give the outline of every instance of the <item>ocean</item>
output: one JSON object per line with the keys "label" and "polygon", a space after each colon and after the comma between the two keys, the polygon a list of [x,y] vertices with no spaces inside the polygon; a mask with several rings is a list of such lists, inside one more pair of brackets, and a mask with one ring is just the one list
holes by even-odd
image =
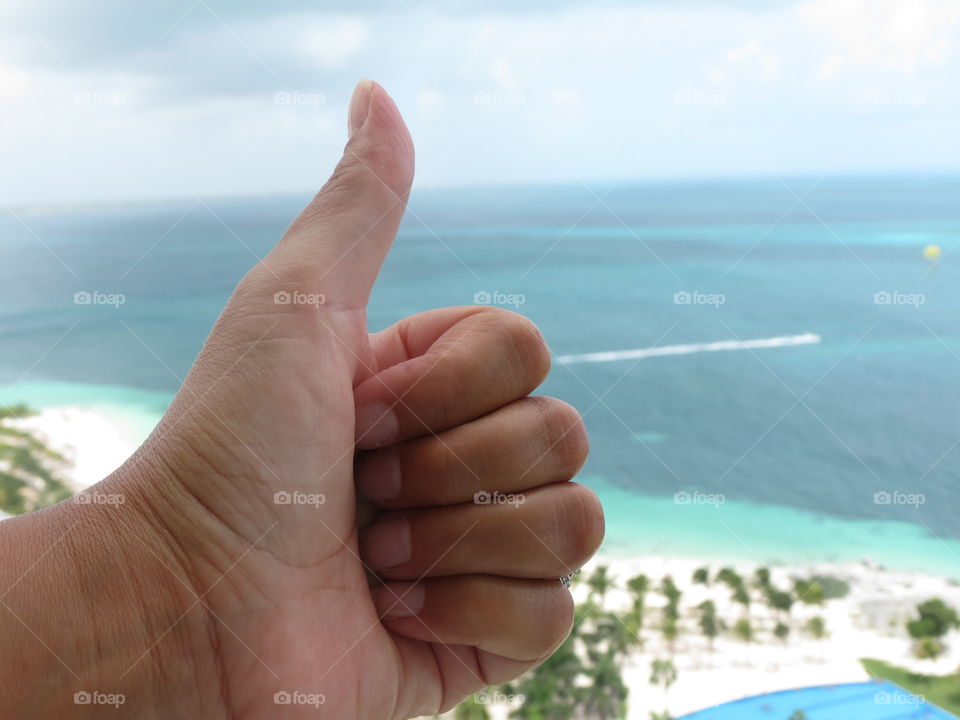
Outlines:
{"label": "ocean", "polygon": [[[585,415],[593,452],[579,479],[597,490],[609,515],[606,553],[688,555],[776,562],[861,560],[960,576],[960,249],[960,178],[827,178],[414,190],[409,211],[373,296],[369,316],[372,330],[431,307],[488,302],[515,309],[537,322],[558,359],[541,391],[568,400]],[[0,402],[24,401],[35,406],[84,405],[121,419],[134,438],[145,438],[177,388],[237,280],[269,249],[309,197],[244,197],[24,210],[0,217]],[[75,293],[123,294],[123,304],[75,304]],[[922,252],[931,243],[942,247],[942,259],[931,263]]]}

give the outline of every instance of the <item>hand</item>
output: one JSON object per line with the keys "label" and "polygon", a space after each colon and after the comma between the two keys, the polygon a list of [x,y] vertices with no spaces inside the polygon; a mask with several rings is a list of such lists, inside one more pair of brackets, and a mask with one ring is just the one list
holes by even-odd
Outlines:
{"label": "hand", "polygon": [[[569,481],[585,459],[587,444],[581,419],[569,405],[547,398],[527,397],[548,372],[549,355],[535,326],[518,315],[488,308],[448,308],[411,317],[380,333],[367,335],[365,312],[369,292],[398,227],[413,176],[413,144],[394,104],[378,85],[362,81],[350,105],[350,140],[334,174],[273,250],[238,286],[174,402],[150,438],[127,464],[88,493],[124,498],[122,504],[71,503],[0,525],[0,547],[11,559],[1,577],[8,614],[0,620],[0,642],[29,659],[17,662],[35,688],[43,677],[48,691],[32,697],[17,686],[0,691],[18,715],[39,718],[97,716],[103,708],[72,703],[76,691],[124,694],[117,718],[404,718],[445,710],[485,685],[505,682],[547,657],[568,634],[573,616],[570,593],[555,579],[584,563],[600,545],[603,515],[594,494]],[[53,562],[46,552],[61,537],[70,562]]]}

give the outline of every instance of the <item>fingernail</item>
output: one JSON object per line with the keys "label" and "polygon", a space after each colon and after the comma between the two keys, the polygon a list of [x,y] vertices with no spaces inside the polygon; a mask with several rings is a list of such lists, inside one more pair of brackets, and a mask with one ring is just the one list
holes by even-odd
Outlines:
{"label": "fingernail", "polygon": [[362,553],[364,561],[371,567],[375,569],[387,569],[408,562],[412,556],[410,525],[404,517],[375,524],[365,531],[362,541]]}
{"label": "fingernail", "polygon": [[348,116],[348,132],[351,137],[362,127],[367,116],[374,83],[370,80],[365,78],[359,81],[355,88],[351,99]]}
{"label": "fingernail", "polygon": [[375,591],[374,601],[377,612],[381,618],[391,619],[415,616],[422,610],[425,602],[425,588],[419,584],[411,584],[405,585],[393,584],[388,587],[383,585]]}
{"label": "fingernail", "polygon": [[401,471],[399,455],[391,448],[364,454],[358,463],[355,480],[360,494],[367,499],[376,502],[391,500],[399,497],[401,488]]}
{"label": "fingernail", "polygon": [[357,444],[363,447],[376,447],[388,444],[398,437],[400,428],[398,418],[389,405],[382,402],[372,402],[356,407],[355,436]]}

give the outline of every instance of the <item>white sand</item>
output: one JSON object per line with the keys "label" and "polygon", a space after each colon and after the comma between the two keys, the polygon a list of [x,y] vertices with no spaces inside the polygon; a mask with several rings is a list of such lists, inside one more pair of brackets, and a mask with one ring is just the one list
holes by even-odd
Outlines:
{"label": "white sand", "polygon": [[118,467],[137,449],[129,438],[131,433],[119,423],[88,408],[72,406],[43,409],[38,415],[18,422],[20,426],[34,430],[49,446],[65,455],[73,464],[67,478],[72,486],[78,490],[83,489],[105,478]]}
{"label": "white sand", "polygon": [[[666,658],[671,655],[656,629],[643,631],[647,642],[643,651],[634,655],[623,671],[630,690],[628,718],[648,720],[650,711],[668,709],[677,716],[717,704],[762,693],[813,685],[864,681],[870,678],[859,661],[863,658],[875,658],[921,672],[940,674],[954,672],[960,663],[960,631],[946,638],[949,650],[938,662],[916,660],[911,653],[911,641],[903,627],[918,603],[936,596],[960,609],[960,587],[950,580],[911,573],[887,571],[868,561],[839,565],[823,564],[770,568],[774,586],[789,589],[791,578],[830,575],[849,582],[851,590],[845,598],[826,601],[822,608],[795,603],[791,611],[791,635],[785,645],[772,635],[776,614],[761,601],[756,590],[749,617],[757,630],[757,641],[748,645],[726,634],[718,638],[711,654],[699,628],[696,606],[705,599],[714,599],[720,617],[730,625],[743,615],[742,607],[731,602],[728,587],[713,583],[708,588],[691,582],[693,571],[707,563],[687,558],[640,558],[606,562],[621,584],[641,572],[653,578],[655,588],[663,576],[669,574],[684,593],[680,601],[683,632],[676,643],[674,658],[679,677],[667,695],[649,684],[650,664],[654,658]],[[820,643],[805,636],[799,630],[807,619],[816,615],[824,617],[829,637]],[[606,605],[613,609],[627,609],[630,595],[622,590],[611,593]],[[731,563],[740,575],[749,578],[758,565]],[[648,605],[663,606],[663,597],[655,592],[648,596]],[[586,599],[587,588],[582,584],[577,590],[578,599]],[[723,564],[708,564],[713,576]],[[598,558],[589,567],[606,561]]]}

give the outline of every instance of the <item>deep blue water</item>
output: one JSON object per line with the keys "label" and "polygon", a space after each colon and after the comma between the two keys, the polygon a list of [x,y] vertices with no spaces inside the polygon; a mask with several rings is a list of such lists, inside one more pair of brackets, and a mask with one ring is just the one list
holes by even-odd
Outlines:
{"label": "deep blue water", "polygon": [[[960,180],[947,178],[853,179],[809,179],[755,181],[414,191],[409,213],[371,301],[370,324],[377,330],[408,314],[443,305],[469,304],[483,291],[525,296],[518,310],[536,320],[557,355],[817,333],[820,344],[555,366],[543,390],[572,402],[586,415],[594,450],[584,473],[587,481],[641,497],[670,498],[679,490],[723,493],[728,502],[793,507],[821,517],[910,522],[932,538],[960,538],[960,249]],[[21,213],[22,221],[0,215],[0,384],[61,382],[173,393],[238,278],[269,249],[308,197],[188,201]],[[127,301],[119,308],[73,305],[75,291],[123,292]],[[924,505],[876,504],[874,492],[922,493]],[[723,296],[723,305],[675,304],[675,293]],[[943,247],[943,260],[932,265],[921,253],[932,242]],[[889,293],[894,304],[877,304],[876,293]],[[630,518],[620,519],[617,532],[630,533]]]}

